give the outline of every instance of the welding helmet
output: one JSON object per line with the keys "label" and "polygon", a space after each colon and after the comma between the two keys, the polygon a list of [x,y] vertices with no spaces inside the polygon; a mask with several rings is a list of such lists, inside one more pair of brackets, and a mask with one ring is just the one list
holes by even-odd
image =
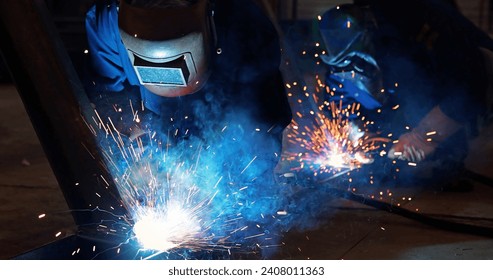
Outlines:
{"label": "welding helmet", "polygon": [[121,38],[140,83],[151,92],[159,96],[172,97],[191,94],[199,90],[205,83],[209,76],[209,66],[214,36],[213,12],[208,0],[199,0],[190,6],[165,8],[155,7],[149,8],[130,5],[126,0],[120,0],[118,21]]}
{"label": "welding helmet", "polygon": [[372,41],[372,34],[377,27],[376,22],[372,14],[367,8],[361,7],[351,4],[344,4],[330,9],[323,14],[319,22],[319,30],[328,54],[320,56],[322,60],[328,67],[330,72],[328,76],[331,83],[336,84],[344,91],[348,93],[353,97],[367,109],[374,109],[382,106],[384,99],[384,95],[380,93],[382,86],[382,81],[381,72],[377,62],[374,58],[374,53]]}

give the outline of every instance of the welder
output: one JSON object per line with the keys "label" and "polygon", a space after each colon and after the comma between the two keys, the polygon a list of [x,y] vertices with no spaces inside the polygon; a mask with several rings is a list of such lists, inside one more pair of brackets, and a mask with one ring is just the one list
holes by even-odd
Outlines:
{"label": "welder", "polygon": [[[161,145],[167,154],[166,159],[172,158],[169,154],[178,154],[178,160],[188,166],[199,162],[197,154],[188,155],[200,150],[200,159],[205,158],[206,168],[211,174],[194,174],[189,177],[199,185],[204,183],[200,176],[222,177],[214,187],[220,197],[236,187],[243,191],[235,191],[235,199],[244,199],[246,203],[234,203],[243,207],[257,209],[249,204],[263,205],[274,213],[279,209],[266,206],[276,202],[277,189],[274,185],[274,168],[281,150],[282,132],[291,120],[291,113],[280,70],[281,50],[277,30],[267,14],[267,8],[252,0],[127,0],[98,1],[87,13],[86,24],[91,62],[86,85],[86,91],[103,121],[110,119],[126,143],[138,143],[144,147],[144,156],[153,157],[151,146],[157,138],[157,146]],[[237,228],[258,228],[248,223],[261,224],[260,214],[250,218],[246,211],[243,218],[229,224],[238,223]],[[248,231],[242,230],[231,233],[229,240],[240,243]],[[158,162],[156,168],[166,169],[174,163]],[[243,245],[255,244],[254,237]],[[112,163],[127,159],[112,159]],[[213,204],[212,209],[224,204]]]}
{"label": "welder", "polygon": [[[157,0],[151,1],[135,0],[109,1],[98,1],[87,13],[86,24],[91,62],[87,90],[99,113],[111,115],[121,133],[135,137],[151,129],[163,132],[173,129],[184,138],[191,134],[200,137],[205,137],[206,123],[225,125],[224,121],[237,117],[237,124],[245,130],[252,128],[268,131],[273,141],[280,142],[282,130],[291,121],[291,111],[284,92],[281,74],[279,70],[280,56],[279,40],[274,26],[258,3],[247,0]],[[129,111],[140,112],[138,124]],[[115,107],[128,107],[116,111]],[[134,108],[128,108],[130,100]]]}
{"label": "welder", "polygon": [[[493,48],[492,40],[451,5],[438,0],[397,1],[387,0],[367,0],[352,4],[344,4],[325,11],[319,22],[320,33],[328,53],[321,58],[327,67],[325,82],[330,89],[326,94],[325,100],[346,104],[361,103],[361,113],[369,118],[368,131],[397,139],[387,152],[388,158],[412,162],[435,162],[438,168],[448,172],[461,170],[468,150],[468,132],[477,131],[478,119],[486,117],[489,99],[488,58]],[[355,116],[348,116],[357,122]]]}

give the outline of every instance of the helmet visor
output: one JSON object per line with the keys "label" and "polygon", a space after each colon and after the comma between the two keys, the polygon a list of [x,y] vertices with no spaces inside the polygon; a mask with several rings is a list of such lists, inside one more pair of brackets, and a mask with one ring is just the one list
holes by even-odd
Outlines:
{"label": "helmet visor", "polygon": [[[203,0],[189,7],[171,8],[138,8],[122,3],[119,19],[121,39],[127,50],[130,59],[140,83],[155,94],[168,97],[184,95],[193,93],[200,89],[209,76],[209,65],[211,45],[210,23],[207,14],[207,1]],[[130,21],[138,24],[129,24]]]}
{"label": "helmet visor", "polygon": [[323,61],[329,66],[329,70],[331,74],[329,77],[329,83],[338,85],[345,92],[347,96],[354,99],[368,109],[375,109],[381,107],[385,101],[385,95],[381,93],[382,83],[382,75],[379,67],[373,57],[367,54],[358,52],[352,52],[334,61],[326,56],[322,57]]}

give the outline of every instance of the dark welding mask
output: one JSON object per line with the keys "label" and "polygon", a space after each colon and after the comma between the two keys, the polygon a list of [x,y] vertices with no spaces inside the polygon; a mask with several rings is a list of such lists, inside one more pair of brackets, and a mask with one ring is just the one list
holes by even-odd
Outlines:
{"label": "dark welding mask", "polygon": [[382,106],[384,99],[384,95],[380,93],[382,86],[382,80],[380,68],[373,56],[373,45],[371,41],[371,36],[376,27],[376,23],[370,11],[360,7],[350,4],[345,4],[333,8],[324,13],[320,21],[320,33],[324,42],[328,54],[320,57],[328,67],[330,72],[329,79],[332,84],[340,85],[339,87],[367,109],[374,109]]}
{"label": "dark welding mask", "polygon": [[183,7],[161,8],[157,7],[147,8],[133,6],[122,0],[119,9],[119,27],[122,40],[139,81],[144,86],[151,92],[160,96],[171,97],[187,95],[198,91],[205,83],[209,76],[209,66],[214,37],[213,13],[208,0],[199,0],[191,6]]}

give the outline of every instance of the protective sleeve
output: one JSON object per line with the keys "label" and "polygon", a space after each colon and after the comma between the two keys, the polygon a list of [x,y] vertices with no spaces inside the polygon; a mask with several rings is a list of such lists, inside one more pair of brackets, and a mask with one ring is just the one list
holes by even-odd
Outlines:
{"label": "protective sleeve", "polygon": [[[400,33],[401,37],[410,39],[410,45],[414,46],[413,53],[409,52],[409,57],[420,67],[422,73],[426,73],[427,78],[415,83],[412,87],[418,89],[428,84],[433,87],[431,92],[422,92],[421,95],[429,94],[428,98],[433,100],[447,116],[458,122],[463,123],[473,121],[485,111],[484,100],[484,95],[488,78],[485,74],[484,59],[479,49],[480,46],[493,46],[493,41],[458,10],[442,1],[436,0],[416,0],[408,1],[372,0],[373,9],[386,20],[388,24],[393,24]],[[401,7],[406,7],[406,13],[395,12]]]}
{"label": "protective sleeve", "polygon": [[[478,77],[472,77],[468,80],[469,84],[465,83],[456,85],[454,88],[449,87],[447,88],[443,86],[441,90],[445,91],[448,89],[449,95],[442,99],[439,104],[440,109],[448,116],[458,122],[465,123],[475,122],[477,118],[483,116],[486,112],[486,88],[485,79],[481,79]],[[485,73],[480,73],[476,72],[476,75],[482,75]],[[481,65],[481,61],[478,61],[478,65]]]}
{"label": "protective sleeve", "polygon": [[111,0],[111,3],[99,4],[94,5],[86,14],[86,27],[91,63],[91,70],[96,74],[95,82],[100,84],[105,90],[118,92],[124,90],[124,82],[127,78],[125,72],[121,55],[126,53],[122,45],[118,31],[118,16],[117,3]]}

